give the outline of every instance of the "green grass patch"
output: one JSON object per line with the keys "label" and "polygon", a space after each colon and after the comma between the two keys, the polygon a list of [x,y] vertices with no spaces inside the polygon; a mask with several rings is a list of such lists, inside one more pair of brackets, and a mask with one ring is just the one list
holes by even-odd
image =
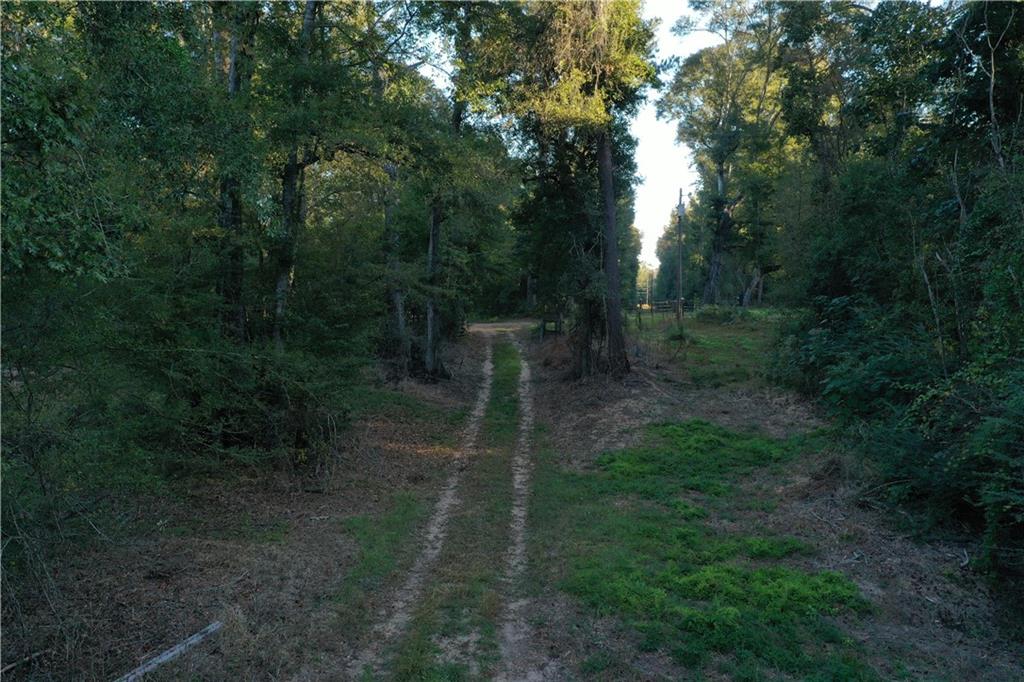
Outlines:
{"label": "green grass patch", "polygon": [[514,345],[507,342],[499,342],[494,345],[493,355],[494,369],[491,398],[484,419],[482,443],[487,447],[514,447],[518,426],[518,380],[520,368],[519,354]]}
{"label": "green grass patch", "polygon": [[[769,679],[781,673],[808,679],[874,679],[873,672],[858,660],[855,648],[832,623],[829,616],[868,608],[854,584],[835,572],[808,572],[786,564],[785,558],[815,551],[795,538],[723,532],[710,522],[739,503],[738,482],[757,468],[777,466],[818,445],[816,437],[781,440],[737,433],[700,421],[650,426],[641,446],[602,455],[591,471],[576,472],[558,469],[552,453],[541,455],[530,518],[539,542],[537,556],[557,556],[547,567],[562,588],[602,615],[618,617],[639,634],[642,649],[663,651],[683,665],[698,671],[714,664],[717,673],[736,679]],[[599,670],[609,662],[599,657],[586,660],[584,673]]]}
{"label": "green grass patch", "polygon": [[782,462],[792,456],[800,444],[796,441],[779,441],[754,435],[737,434],[703,421],[691,421],[679,424],[668,423],[650,426],[643,446],[605,454],[598,461],[600,480],[616,489],[618,494],[627,493],[637,494],[645,498],[664,501],[686,490],[712,495],[721,495],[731,490],[731,482],[755,468]]}
{"label": "green grass patch", "polygon": [[426,506],[410,492],[400,492],[395,495],[390,509],[381,516],[360,515],[343,520],[343,531],[355,540],[359,548],[355,563],[346,571],[340,588],[333,598],[339,605],[339,615],[346,624],[358,624],[365,620],[365,608],[371,594],[379,590],[398,567],[407,550],[413,531],[425,518]]}
{"label": "green grass patch", "polygon": [[756,311],[739,315],[726,324],[714,316],[701,318],[688,315],[679,328],[671,316],[660,315],[653,319],[644,318],[642,329],[635,329],[635,319],[629,335],[641,344],[654,350],[662,361],[667,360],[684,372],[689,382],[702,387],[714,387],[762,382],[772,351],[772,344],[780,324],[780,314],[769,311]]}
{"label": "green grass patch", "polygon": [[[467,666],[437,661],[441,650],[433,640],[433,619],[420,616],[413,624],[411,630],[404,640],[394,660],[392,678],[397,682],[461,682],[470,678]],[[437,604],[427,607],[427,611],[432,613]]]}

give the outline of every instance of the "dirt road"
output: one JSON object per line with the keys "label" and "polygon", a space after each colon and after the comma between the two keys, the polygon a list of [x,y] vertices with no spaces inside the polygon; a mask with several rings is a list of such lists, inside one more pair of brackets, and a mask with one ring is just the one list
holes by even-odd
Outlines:
{"label": "dirt road", "polygon": [[357,677],[366,674],[380,674],[380,655],[408,626],[412,610],[421,595],[424,583],[437,560],[447,536],[449,521],[453,510],[459,503],[459,484],[468,460],[475,452],[483,418],[490,398],[493,371],[492,346],[488,338],[483,364],[481,386],[460,443],[457,459],[449,466],[450,471],[441,490],[438,500],[424,532],[423,547],[400,588],[386,610],[382,611],[380,621],[374,626],[370,647],[357,656],[349,668],[350,676]]}
{"label": "dirt road", "polygon": [[[468,333],[482,340],[486,348],[479,391],[460,443],[458,456],[452,464],[424,533],[422,548],[404,581],[373,628],[369,646],[351,661],[347,672],[352,678],[379,675],[383,672],[385,653],[408,629],[413,612],[447,539],[451,516],[462,504],[460,489],[462,475],[478,453],[477,442],[490,399],[493,371],[492,350],[495,336],[507,337],[511,342],[514,334],[523,332],[532,324],[528,319],[494,323],[476,323],[469,326]],[[510,537],[504,581],[509,596],[517,592],[526,561],[526,523],[529,486],[530,455],[533,420],[529,366],[520,354],[518,392],[519,412],[518,439],[512,458],[512,483],[514,490],[509,526]],[[501,647],[504,660],[512,671],[523,652],[525,623],[522,612],[527,602],[521,599],[507,599],[503,609]]]}

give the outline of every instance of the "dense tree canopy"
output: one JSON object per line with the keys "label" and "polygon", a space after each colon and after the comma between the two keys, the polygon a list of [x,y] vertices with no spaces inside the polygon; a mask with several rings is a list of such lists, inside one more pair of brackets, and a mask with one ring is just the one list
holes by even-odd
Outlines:
{"label": "dense tree canopy", "polygon": [[3,14],[3,271],[5,491],[15,513],[33,516],[55,505],[82,505],[112,482],[203,471],[240,462],[300,466],[328,458],[334,433],[345,424],[349,392],[373,378],[445,378],[444,346],[460,333],[468,316],[557,309],[575,321],[576,373],[627,368],[621,319],[619,298],[632,295],[640,243],[631,222],[635,167],[627,122],[654,76],[651,30],[635,0],[594,3],[305,2],[5,4]]}

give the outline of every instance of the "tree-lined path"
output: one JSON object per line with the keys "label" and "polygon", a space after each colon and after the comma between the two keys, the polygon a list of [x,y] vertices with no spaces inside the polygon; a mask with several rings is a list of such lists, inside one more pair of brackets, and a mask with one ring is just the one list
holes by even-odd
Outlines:
{"label": "tree-lined path", "polygon": [[1024,10],[1013,2],[550,1],[9,2],[0,3],[0,239],[2,243],[0,675],[14,679],[274,679],[728,680],[1021,679],[1024,538]]}

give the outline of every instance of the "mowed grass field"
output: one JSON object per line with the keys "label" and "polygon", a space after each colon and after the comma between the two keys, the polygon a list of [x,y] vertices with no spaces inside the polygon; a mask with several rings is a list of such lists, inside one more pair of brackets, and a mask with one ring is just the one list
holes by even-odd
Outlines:
{"label": "mowed grass field", "polygon": [[706,307],[695,312],[686,312],[681,325],[677,325],[673,314],[643,312],[639,321],[635,312],[628,319],[628,333],[633,345],[633,354],[639,354],[649,363],[666,363],[675,369],[681,370],[685,379],[699,388],[762,382],[772,343],[782,319],[782,313],[771,309],[744,310],[732,308]]}

